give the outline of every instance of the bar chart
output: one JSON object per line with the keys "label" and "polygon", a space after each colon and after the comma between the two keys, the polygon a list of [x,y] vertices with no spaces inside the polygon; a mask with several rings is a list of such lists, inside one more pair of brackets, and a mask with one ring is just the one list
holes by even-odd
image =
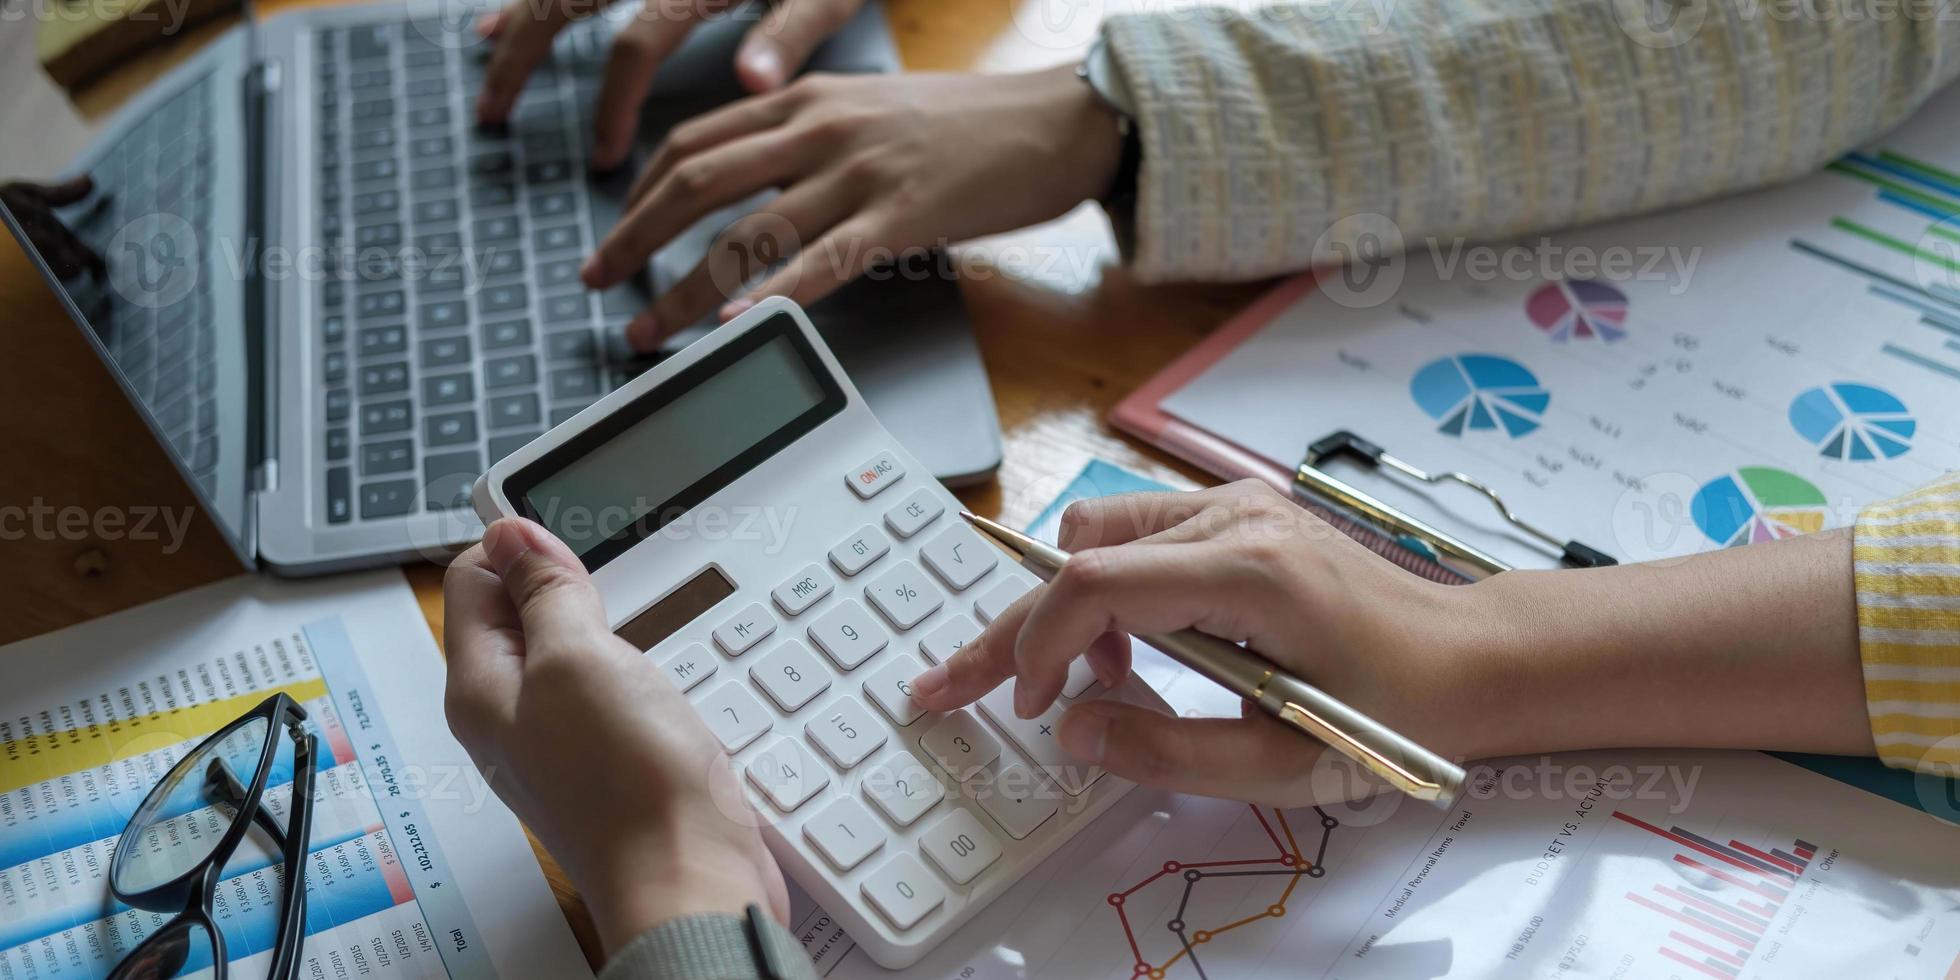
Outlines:
{"label": "bar chart", "polygon": [[1815,844],[1794,838],[1787,848],[1758,849],[1733,838],[1724,844],[1677,826],[1663,828],[1616,810],[1613,817],[1680,846],[1671,861],[1686,872],[1686,881],[1702,881],[1701,886],[1657,883],[1648,894],[1629,890],[1624,897],[1634,904],[1674,921],[1678,928],[1671,927],[1659,954],[1699,973],[1724,980],[1737,977],[1818,850]]}

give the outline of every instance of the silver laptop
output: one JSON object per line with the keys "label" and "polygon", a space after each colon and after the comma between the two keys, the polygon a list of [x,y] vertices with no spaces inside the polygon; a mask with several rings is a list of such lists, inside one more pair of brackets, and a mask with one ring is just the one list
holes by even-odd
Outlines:
{"label": "silver laptop", "polygon": [[[654,257],[638,281],[595,295],[577,281],[579,263],[616,220],[636,167],[670,125],[739,96],[732,55],[752,16],[735,15],[700,28],[659,73],[633,161],[608,178],[591,178],[586,164],[593,102],[616,16],[568,28],[500,131],[477,129],[472,109],[491,48],[471,30],[472,8],[395,3],[294,13],[236,27],[137,96],[68,171],[95,181],[89,197],[42,214],[4,215],[246,562],[300,575],[447,553],[480,534],[467,491],[485,467],[632,377],[658,359],[628,359],[614,341],[626,320],[697,259],[731,213],[712,216]],[[812,311],[877,415],[934,474],[953,484],[986,478],[1001,459],[992,397],[953,282],[892,280],[856,285]],[[897,66],[881,6],[873,2],[814,57],[812,70],[880,73]],[[707,323],[678,336],[669,351],[701,335]]]}

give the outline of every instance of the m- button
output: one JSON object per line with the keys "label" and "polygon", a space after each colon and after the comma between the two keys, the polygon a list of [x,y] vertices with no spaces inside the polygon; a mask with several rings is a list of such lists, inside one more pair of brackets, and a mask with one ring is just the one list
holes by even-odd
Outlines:
{"label": "m- button", "polygon": [[861,499],[868,499],[881,492],[904,475],[904,470],[892,454],[888,451],[880,453],[847,474],[846,481]]}

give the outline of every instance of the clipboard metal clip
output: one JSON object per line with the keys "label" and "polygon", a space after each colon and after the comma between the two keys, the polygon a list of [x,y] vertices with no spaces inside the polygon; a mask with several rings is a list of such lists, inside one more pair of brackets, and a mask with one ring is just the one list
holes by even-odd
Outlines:
{"label": "clipboard metal clip", "polygon": [[1508,564],[1325,473],[1319,466],[1330,458],[1347,456],[1370,468],[1381,467],[1426,484],[1457,483],[1486,498],[1510,526],[1557,551],[1562,562],[1571,567],[1589,568],[1618,564],[1611,555],[1575,540],[1565,540],[1523,519],[1488,485],[1462,472],[1430,473],[1386,452],[1381,447],[1349,431],[1339,430],[1310,444],[1294,475],[1294,486],[1334,500],[1405,536],[1414,538],[1435,551],[1454,557],[1492,574],[1510,569]]}

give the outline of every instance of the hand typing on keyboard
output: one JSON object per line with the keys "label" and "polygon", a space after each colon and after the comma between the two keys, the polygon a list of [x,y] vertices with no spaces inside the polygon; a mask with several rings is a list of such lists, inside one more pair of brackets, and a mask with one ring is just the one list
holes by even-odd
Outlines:
{"label": "hand typing on keyboard", "polygon": [[568,547],[533,523],[504,519],[450,567],[445,582],[446,711],[451,727],[496,789],[566,868],[587,903],[609,956],[649,927],[683,915],[709,911],[739,915],[753,902],[785,919],[788,897],[780,871],[764,844],[719,742],[657,664],[608,630],[599,593]]}
{"label": "hand typing on keyboard", "polygon": [[916,700],[927,711],[950,711],[980,699],[984,707],[1007,694],[1002,681],[1013,678],[1012,715],[1055,723],[1062,747],[1076,758],[1147,786],[1289,807],[1327,801],[1327,783],[1310,781],[1320,754],[1314,743],[1255,709],[1238,719],[1170,717],[1108,698],[1057,709],[1076,659],[1084,655],[1103,684],[1113,686],[1130,667],[1126,633],[1167,633],[1187,627],[1242,642],[1397,730],[1451,758],[1480,758],[1547,746],[1519,741],[1524,727],[1493,724],[1487,706],[1503,701],[1505,677],[1498,658],[1478,655],[1489,614],[1476,588],[1442,586],[1408,575],[1255,480],[1193,493],[1132,494],[1077,502],[1064,515],[1058,544],[1075,555],[1050,583],[1013,601],[976,639],[911,682]]}
{"label": "hand typing on keyboard", "polygon": [[[637,121],[659,66],[705,18],[729,15],[738,4],[725,0],[689,0],[681,3],[649,2],[619,31],[610,52],[595,116],[594,166],[603,170],[619,166],[628,154]],[[542,5],[529,0],[517,0],[479,20],[478,30],[497,44],[478,104],[479,121],[496,124],[504,122],[530,75],[550,52],[554,36],[572,21],[602,9],[611,0],[570,0]],[[737,76],[750,92],[767,92],[781,87],[808,59],[829,34],[850,20],[864,0],[777,0],[750,30],[736,55]]]}

